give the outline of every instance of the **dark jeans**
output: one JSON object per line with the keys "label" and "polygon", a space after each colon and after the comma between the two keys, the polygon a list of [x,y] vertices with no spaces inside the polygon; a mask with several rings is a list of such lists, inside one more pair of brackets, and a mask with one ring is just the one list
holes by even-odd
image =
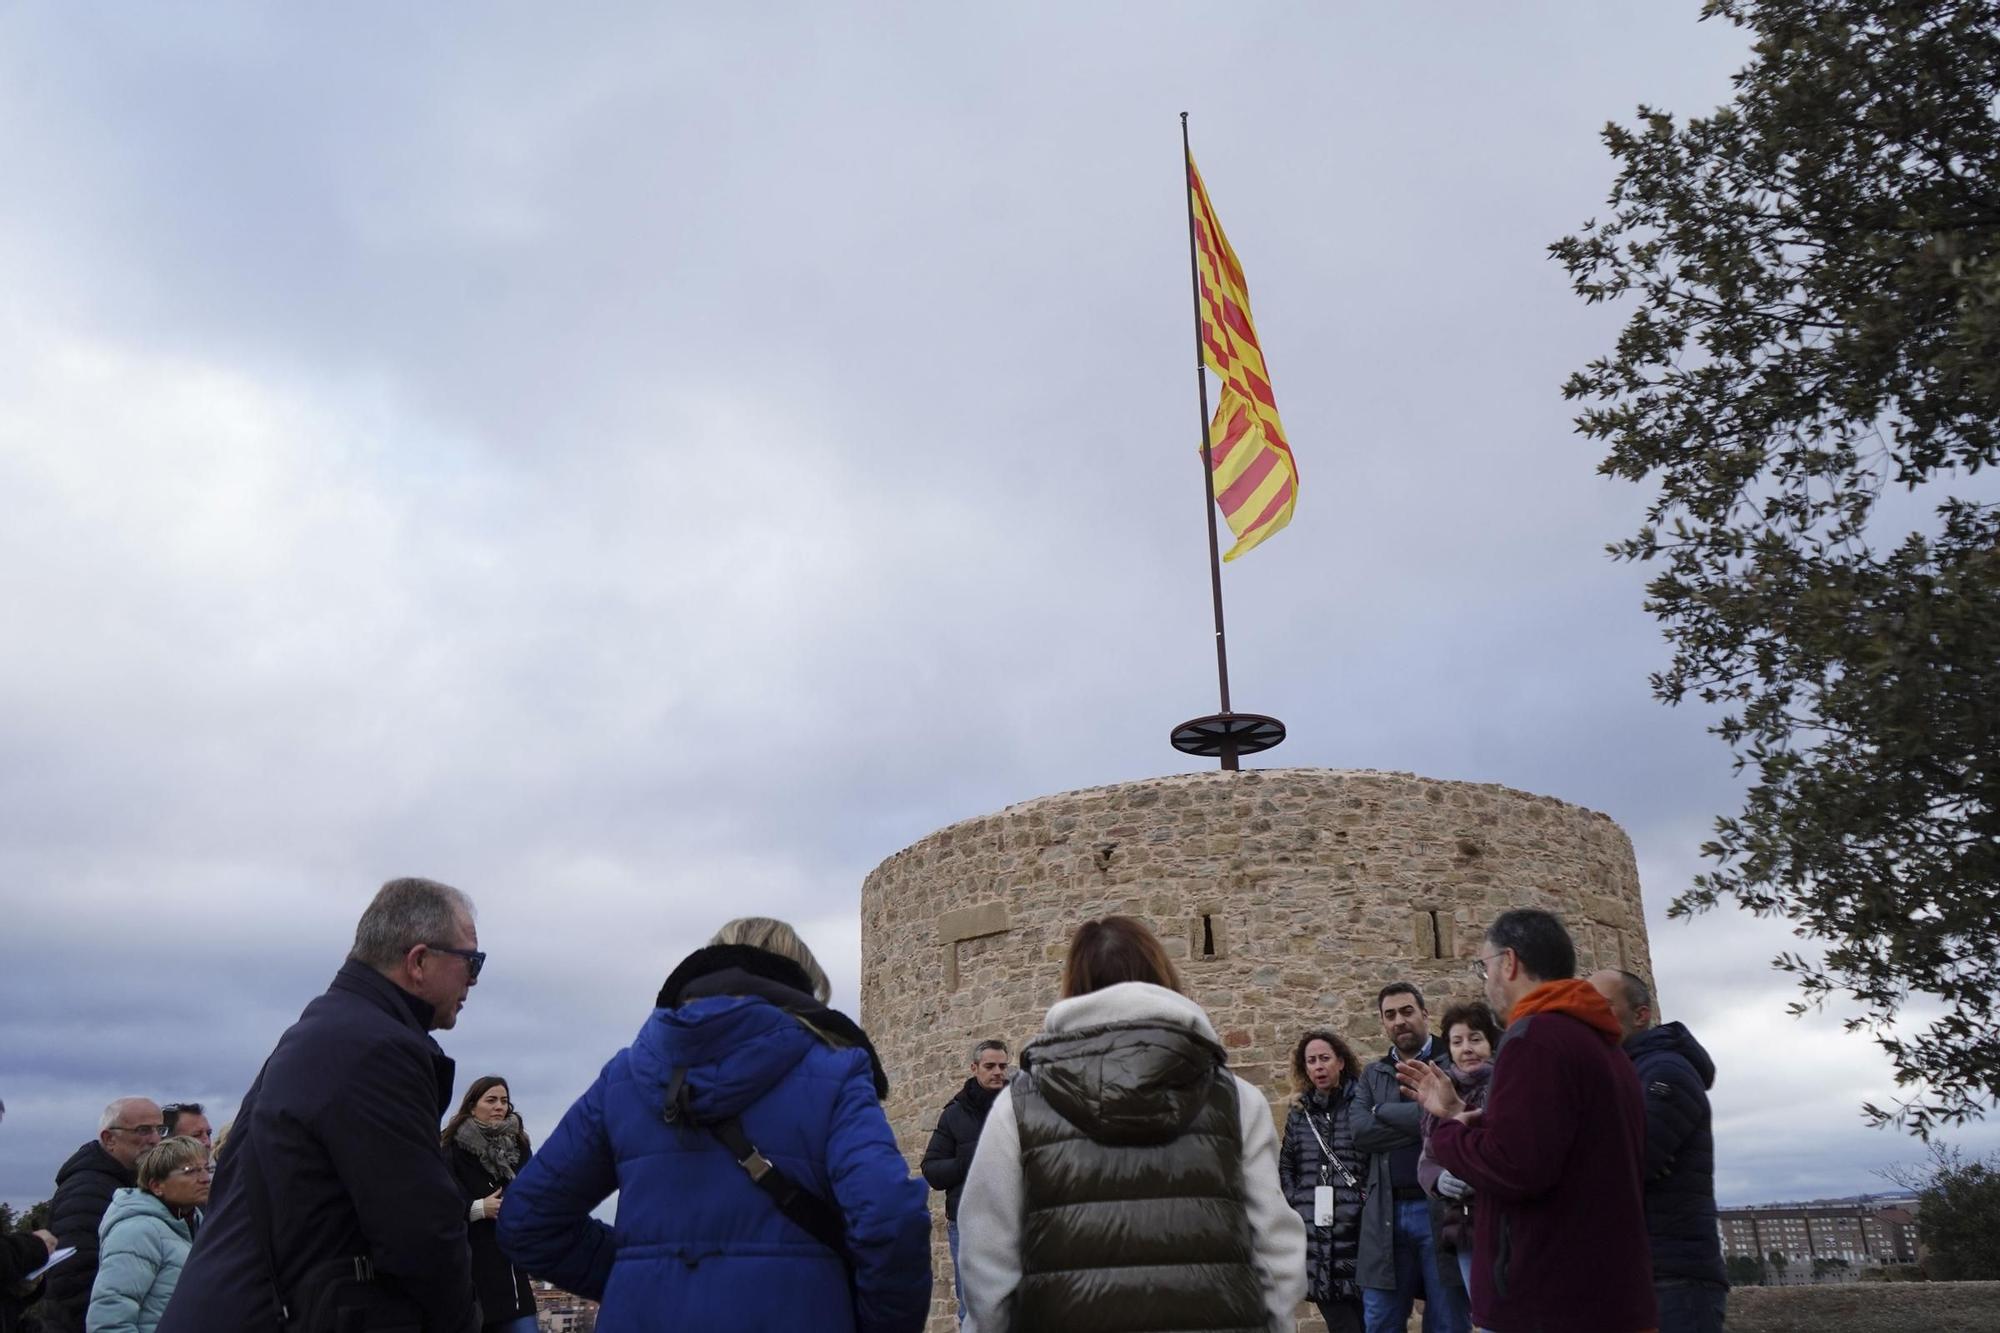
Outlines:
{"label": "dark jeans", "polygon": [[962,1327],[967,1317],[959,1268],[959,1255],[960,1245],[958,1228],[955,1220],[948,1220],[948,1244],[953,1266],[953,1289],[956,1302],[956,1314],[958,1326]]}
{"label": "dark jeans", "polygon": [[1359,1303],[1340,1301],[1314,1303],[1330,1333],[1364,1333],[1362,1308]]}
{"label": "dark jeans", "polygon": [[1423,1333],[1467,1333],[1470,1317],[1454,1290],[1439,1276],[1428,1201],[1420,1199],[1395,1201],[1394,1258],[1396,1285],[1393,1289],[1363,1288],[1366,1333],[1404,1333],[1415,1298],[1424,1298]]}
{"label": "dark jeans", "polygon": [[1663,1282],[1655,1285],[1659,1311],[1658,1333],[1723,1333],[1727,1301],[1727,1289],[1706,1283],[1696,1282]]}

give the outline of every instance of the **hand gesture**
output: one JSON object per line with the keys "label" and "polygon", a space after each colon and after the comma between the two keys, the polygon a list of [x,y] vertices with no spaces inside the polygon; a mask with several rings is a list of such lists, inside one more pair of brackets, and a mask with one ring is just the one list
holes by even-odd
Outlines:
{"label": "hand gesture", "polygon": [[504,1189],[496,1189],[493,1193],[481,1200],[483,1219],[492,1220],[498,1217],[502,1206]]}
{"label": "hand gesture", "polygon": [[1427,1061],[1406,1060],[1398,1063],[1396,1073],[1400,1088],[1439,1120],[1454,1118],[1465,1108],[1456,1088],[1447,1074],[1438,1066]]}
{"label": "hand gesture", "polygon": [[32,1233],[44,1243],[47,1254],[52,1255],[60,1245],[58,1237],[49,1230],[37,1230]]}

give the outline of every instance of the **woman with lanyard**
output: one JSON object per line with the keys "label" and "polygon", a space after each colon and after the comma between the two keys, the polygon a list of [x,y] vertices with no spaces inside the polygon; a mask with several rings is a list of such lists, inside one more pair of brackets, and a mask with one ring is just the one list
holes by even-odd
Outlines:
{"label": "woman with lanyard", "polygon": [[1316,1305],[1330,1333],[1362,1333],[1362,1297],[1356,1278],[1359,1233],[1365,1195],[1366,1155],[1355,1148],[1351,1126],[1353,1095],[1360,1069],[1350,1048],[1332,1031],[1317,1029],[1303,1033],[1292,1053],[1292,1074],[1300,1094],[1289,1111],[1280,1147],[1279,1170],[1283,1194],[1306,1223],[1308,1298]]}

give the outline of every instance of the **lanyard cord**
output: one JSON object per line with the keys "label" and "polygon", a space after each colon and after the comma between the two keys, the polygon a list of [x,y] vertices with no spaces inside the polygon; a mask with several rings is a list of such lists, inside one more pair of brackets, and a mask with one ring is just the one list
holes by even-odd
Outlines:
{"label": "lanyard cord", "polygon": [[[1308,1126],[1322,1150],[1323,1162],[1339,1172],[1345,1184],[1351,1189],[1359,1188],[1359,1183],[1343,1163],[1337,1157],[1315,1123],[1312,1109],[1309,1104],[1304,1108]],[[1331,1128],[1331,1112],[1328,1111],[1329,1129]]]}

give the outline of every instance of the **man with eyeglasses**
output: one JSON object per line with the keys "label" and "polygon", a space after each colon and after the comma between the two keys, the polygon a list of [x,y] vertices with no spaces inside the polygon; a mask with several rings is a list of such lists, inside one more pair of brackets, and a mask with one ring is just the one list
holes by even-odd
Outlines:
{"label": "man with eyeglasses", "polygon": [[264,1333],[281,1326],[308,1333],[344,1326],[337,1311],[372,1307],[366,1327],[406,1327],[430,1333],[475,1333],[480,1317],[472,1287],[465,1207],[438,1146],[438,1125],[449,1106],[456,1068],[429,1034],[452,1028],[483,965],[471,900],[456,888],[421,878],[386,883],[360,918],[352,951],[330,986],[282,1037],[241,1103],[221,1161],[205,1222],[157,1333]]}
{"label": "man with eyeglasses", "polygon": [[159,1105],[144,1097],[124,1097],[110,1103],[100,1117],[98,1138],[82,1145],[58,1171],[48,1225],[62,1246],[75,1247],[77,1253],[50,1273],[40,1314],[45,1333],[82,1333],[99,1254],[99,1227],[116,1190],[136,1185],[135,1164],[141,1155],[160,1141],[163,1130]]}
{"label": "man with eyeglasses", "polygon": [[1646,1118],[1638,1079],[1620,1044],[1624,1034],[1604,995],[1576,975],[1575,947],[1560,919],[1544,910],[1516,909],[1494,918],[1473,967],[1495,1012],[1508,1020],[1484,1109],[1467,1111],[1450,1079],[1433,1065],[1404,1060],[1397,1077],[1439,1121],[1429,1138],[1432,1157],[1475,1191],[1472,1317],[1479,1328],[1557,1333],[1641,1333],[1659,1328],[1642,1197]]}

